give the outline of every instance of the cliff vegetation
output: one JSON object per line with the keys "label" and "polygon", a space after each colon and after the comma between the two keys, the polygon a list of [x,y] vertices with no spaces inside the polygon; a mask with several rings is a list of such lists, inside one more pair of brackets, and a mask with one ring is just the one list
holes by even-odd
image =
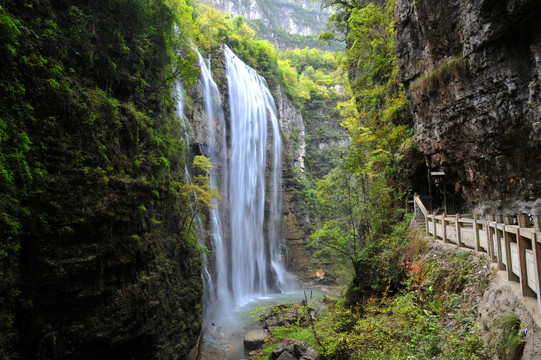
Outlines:
{"label": "cliff vegetation", "polygon": [[[220,48],[225,44],[266,79],[275,96],[301,117],[283,133],[288,164],[284,169],[284,195],[292,212],[307,213],[304,231],[295,240],[310,247],[309,266],[323,268],[329,278],[346,285],[342,300],[331,299],[313,318],[272,329],[274,337],[298,337],[316,347],[325,358],[464,359],[516,356],[523,343],[517,318],[501,319],[500,328],[515,335],[490,345],[484,343],[473,312],[491,273],[483,258],[429,246],[409,228],[411,217],[404,205],[414,191],[422,190],[427,169],[442,166],[471,204],[520,196],[530,201],[539,194],[536,165],[539,133],[539,26],[534,20],[540,6],[527,0],[506,8],[500,1],[483,1],[480,8],[442,1],[432,10],[428,2],[391,0],[368,1],[326,0],[335,9],[326,30],[317,41],[345,41],[346,50],[334,53],[312,48],[314,39],[283,33],[282,25],[227,15],[204,4],[190,0],[28,1],[3,0],[0,13],[0,359],[93,359],[97,358],[176,359],[190,352],[200,334],[202,309],[201,251],[209,251],[199,244],[192,225],[196,214],[204,216],[218,194],[209,185],[210,160],[198,155],[186,164],[186,130],[176,101],[182,96],[191,110],[198,99],[174,92],[178,83],[189,89],[198,82],[197,51],[214,56],[213,74],[218,83],[226,83]],[[454,19],[439,39],[421,37],[444,16]],[[267,18],[278,12],[278,0],[266,2]],[[307,24],[309,18],[293,3],[287,7]],[[278,46],[257,36],[271,28]],[[310,309],[297,306],[298,319],[305,319]],[[195,172],[190,180],[185,176],[187,164]],[[516,45],[513,34],[527,33]],[[492,68],[504,69],[494,78]],[[488,177],[498,171],[504,177]]]}
{"label": "cliff vegetation", "polygon": [[[204,53],[213,53],[224,43],[272,82],[280,83],[300,106],[313,100],[338,96],[335,91],[326,87],[336,70],[332,54],[307,50],[307,70],[299,65],[300,54],[279,57],[272,43],[258,39],[243,17],[232,19],[205,5],[182,0],[124,1],[99,2],[3,2],[0,9],[1,45],[1,77],[0,158],[1,208],[0,353],[2,358],[179,358],[192,348],[200,330],[201,310],[200,248],[193,232],[193,211],[204,214],[216,194],[208,185],[208,160],[197,156],[192,167],[197,173],[189,182],[185,177],[185,131],[177,113],[175,83],[180,80],[185,88],[193,85],[199,75],[194,45]],[[289,59],[297,58],[298,74],[286,76],[297,71]]]}
{"label": "cliff vegetation", "polygon": [[188,38],[178,36],[174,26],[184,27],[184,17],[191,17],[188,5],[183,0],[168,4],[162,1],[115,1],[102,2],[74,1],[3,1],[0,10],[1,43],[0,124],[0,265],[0,357],[4,359],[27,358],[177,358],[179,353],[188,353],[198,335],[201,312],[200,260],[195,237],[185,222],[191,212],[185,186],[183,129],[175,114],[173,80],[180,78],[188,84],[198,76]]}

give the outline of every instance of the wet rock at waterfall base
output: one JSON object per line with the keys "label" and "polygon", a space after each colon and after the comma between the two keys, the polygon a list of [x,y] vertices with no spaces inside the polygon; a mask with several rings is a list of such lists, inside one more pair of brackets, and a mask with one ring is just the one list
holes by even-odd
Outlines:
{"label": "wet rock at waterfall base", "polygon": [[269,312],[261,317],[263,324],[263,328],[270,330],[278,326],[288,326],[293,323],[297,323],[302,326],[307,325],[308,319],[304,315],[300,315],[298,311],[300,304],[288,303],[277,305],[271,308]]}
{"label": "wet rock at waterfall base", "polygon": [[283,352],[278,358],[277,360],[298,360],[294,356],[287,352]]}
{"label": "wet rock at waterfall base", "polygon": [[280,344],[277,345],[275,349],[271,354],[268,359],[271,360],[298,360],[302,359],[311,360],[319,360],[320,357],[316,349],[311,346],[305,342],[293,339],[282,339]]}
{"label": "wet rock at waterfall base", "polygon": [[226,359],[228,352],[230,348],[226,334],[222,328],[218,326],[207,327],[202,337],[199,345],[198,352],[195,358],[198,360],[222,360]]}
{"label": "wet rock at waterfall base", "polygon": [[269,337],[269,333],[267,331],[263,330],[252,330],[247,333],[244,338],[244,348],[247,350],[257,350],[263,347],[265,340]]}

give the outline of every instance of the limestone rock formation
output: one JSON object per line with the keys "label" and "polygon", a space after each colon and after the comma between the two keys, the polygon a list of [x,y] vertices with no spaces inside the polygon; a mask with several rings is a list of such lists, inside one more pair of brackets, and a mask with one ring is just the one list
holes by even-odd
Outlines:
{"label": "limestone rock formation", "polygon": [[259,349],[264,345],[265,341],[269,336],[268,332],[264,330],[252,330],[248,332],[247,332],[244,338],[244,348],[248,350],[255,350]]}
{"label": "limestone rock formation", "polygon": [[[326,23],[331,11],[330,7],[324,7],[319,1],[303,0],[204,0],[204,2],[219,10],[229,14],[234,17],[243,15],[256,29],[259,37],[272,42],[278,47],[283,49],[292,48],[303,48],[307,46],[316,47],[320,46],[317,36],[326,29]],[[337,48],[343,45],[334,42],[330,48]]]}
{"label": "limestone rock formation", "polygon": [[522,359],[537,359],[541,358],[541,325],[537,308],[536,298],[526,298],[521,295],[519,284],[505,280],[505,272],[501,271],[491,280],[490,285],[485,292],[478,309],[479,319],[479,323],[481,330],[485,335],[485,339],[490,341],[491,336],[497,336],[497,320],[504,316],[512,314],[516,315],[524,327],[525,334],[524,339],[525,344]]}
{"label": "limestone rock formation", "polygon": [[261,19],[269,28],[277,22],[280,27],[290,33],[304,35],[317,34],[325,29],[326,21],[328,17],[328,13],[321,11],[319,4],[312,4],[311,0],[277,0],[273,1],[249,0],[232,1],[228,0],[207,0],[212,6],[233,16],[243,16],[249,20]]}
{"label": "limestone rock formation", "polygon": [[540,197],[541,169],[538,165],[541,158],[541,24],[538,20],[541,15],[541,3],[535,0],[491,1],[486,0],[470,2],[445,0],[435,2],[398,0],[396,4],[396,44],[400,75],[412,104],[419,148],[425,154],[429,168],[444,170],[447,175],[447,183],[454,183],[457,191],[462,192],[472,202],[491,200],[504,201],[519,197],[527,199]]}
{"label": "limestone rock formation", "polygon": [[[308,256],[307,249],[309,229],[309,216],[304,205],[304,199],[300,191],[298,176],[302,175],[305,171],[306,139],[305,141],[306,130],[301,111],[297,109],[289,98],[282,92],[281,87],[276,85],[273,92],[276,100],[277,112],[283,138],[287,138],[283,155],[282,173],[283,181],[283,211],[284,227],[283,231],[286,244],[286,259],[288,268],[304,276],[308,274]],[[292,134],[297,134],[295,138]]]}
{"label": "limestone rock formation", "polygon": [[288,360],[292,359],[295,360],[299,359],[312,360],[316,360],[320,359],[318,352],[311,346],[305,342],[293,339],[282,339],[280,344],[278,344],[273,352],[269,357],[269,360]]}

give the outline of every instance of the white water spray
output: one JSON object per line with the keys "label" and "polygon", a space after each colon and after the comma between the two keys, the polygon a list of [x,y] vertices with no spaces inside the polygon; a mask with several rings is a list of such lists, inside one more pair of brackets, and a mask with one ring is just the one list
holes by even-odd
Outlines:
{"label": "white water spray", "polygon": [[[226,149],[226,128],[223,111],[221,104],[219,90],[217,85],[213,79],[209,61],[204,59],[198,51],[199,61],[203,85],[205,104],[205,109],[207,117],[207,132],[206,147],[204,151],[209,157],[213,167],[210,173],[210,184],[211,188],[218,188],[222,198],[222,203],[226,203],[227,166]],[[216,304],[218,299],[222,302],[228,302],[230,298],[224,288],[221,284],[227,284],[228,279],[227,262],[227,249],[224,239],[224,234],[221,216],[223,204],[215,200],[209,214],[211,250],[213,251],[215,260],[214,264],[215,268],[214,283],[219,285],[210,289],[211,293],[206,295],[211,304]],[[220,183],[216,180],[220,178]],[[207,271],[207,265],[204,270]]]}
{"label": "white water spray", "polygon": [[210,235],[210,248],[214,257],[214,267],[210,271],[206,265],[204,271],[214,274],[204,289],[212,293],[206,295],[215,318],[227,317],[231,311],[256,298],[277,290],[285,290],[288,282],[281,254],[281,214],[282,208],[281,185],[281,141],[275,105],[265,80],[238,58],[229,48],[225,47],[226,73],[229,95],[230,125],[226,127],[218,88],[212,77],[210,62],[198,54],[204,94],[207,123],[203,128],[206,133],[203,150],[214,166],[210,174],[210,187],[218,187],[222,200],[209,211]]}
{"label": "white water spray", "polygon": [[[286,273],[281,260],[279,247],[281,234],[281,142],[274,100],[264,79],[239,59],[229,48],[225,47],[226,70],[229,92],[231,123],[231,143],[230,182],[229,186],[231,209],[231,292],[234,299],[241,303],[254,296],[266,294],[273,287],[284,287],[286,283]],[[265,177],[267,166],[267,141],[269,127],[272,135],[271,149],[272,155],[269,169],[271,173],[269,209],[265,212]],[[265,217],[267,222],[269,242],[265,243],[264,230]]]}

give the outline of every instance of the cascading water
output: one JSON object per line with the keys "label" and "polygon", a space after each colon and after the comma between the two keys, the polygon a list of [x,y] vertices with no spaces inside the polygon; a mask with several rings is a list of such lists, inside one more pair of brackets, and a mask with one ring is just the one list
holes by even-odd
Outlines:
{"label": "cascading water", "polygon": [[274,101],[264,79],[239,59],[229,48],[225,47],[226,73],[229,95],[230,125],[226,128],[218,87],[213,80],[209,62],[199,54],[199,60],[204,94],[207,123],[199,130],[205,133],[203,151],[210,159],[213,165],[210,175],[211,187],[217,187],[222,199],[220,203],[215,203],[209,214],[211,248],[214,258],[212,289],[207,283],[206,289],[213,293],[206,295],[214,318],[224,317],[233,309],[256,297],[264,295],[273,290],[286,289],[287,279],[280,252],[281,226],[281,141]]}
{"label": "cascading water", "polygon": [[[210,173],[210,184],[211,188],[218,188],[224,203],[226,202],[225,184],[227,184],[227,169],[225,124],[223,110],[221,105],[219,89],[213,79],[210,67],[210,61],[206,61],[198,51],[199,64],[201,71],[201,77],[203,85],[207,123],[207,130],[206,145],[203,150],[209,157],[213,167]],[[221,215],[221,204],[217,201],[215,201],[209,213],[211,245],[215,258],[215,274],[214,279],[216,284],[227,284],[227,250],[224,241]],[[213,284],[209,284],[205,287],[209,291],[205,295],[211,305],[216,303],[216,299],[220,299],[227,302],[229,298],[220,285],[215,288]],[[208,271],[207,263],[204,263],[204,271]],[[217,177],[221,179],[220,184],[217,180]]]}
{"label": "cascading water", "polygon": [[[188,151],[187,158],[189,159],[192,157],[190,144],[193,132],[190,122],[185,118],[184,111],[185,101],[184,92],[181,83],[177,82],[176,86],[177,106],[177,115],[184,129],[184,135]],[[211,303],[215,301],[213,280],[208,268],[208,260],[207,256],[204,252],[202,255],[203,259],[203,269],[202,276],[204,287],[204,292],[206,295],[205,303]],[[194,218],[195,230],[198,238],[204,238],[204,225],[199,215],[197,213]],[[187,182],[190,182],[192,178],[188,161],[186,161],[185,168],[185,178]],[[196,213],[196,210],[192,208],[192,213]],[[195,193],[192,196],[197,197]]]}
{"label": "cascading water", "polygon": [[[229,48],[225,47],[226,71],[229,93],[231,125],[230,123],[231,153],[229,168],[230,179],[229,189],[231,232],[231,247],[229,273],[230,284],[217,284],[217,286],[228,286],[227,290],[233,300],[240,304],[254,296],[266,294],[271,287],[283,288],[286,284],[285,270],[279,255],[279,246],[281,223],[281,144],[275,104],[265,80],[238,58]],[[269,126],[272,131],[272,154],[270,190],[269,211],[265,214],[265,177],[267,166],[267,139]],[[265,242],[263,229],[266,216],[269,241]]]}

